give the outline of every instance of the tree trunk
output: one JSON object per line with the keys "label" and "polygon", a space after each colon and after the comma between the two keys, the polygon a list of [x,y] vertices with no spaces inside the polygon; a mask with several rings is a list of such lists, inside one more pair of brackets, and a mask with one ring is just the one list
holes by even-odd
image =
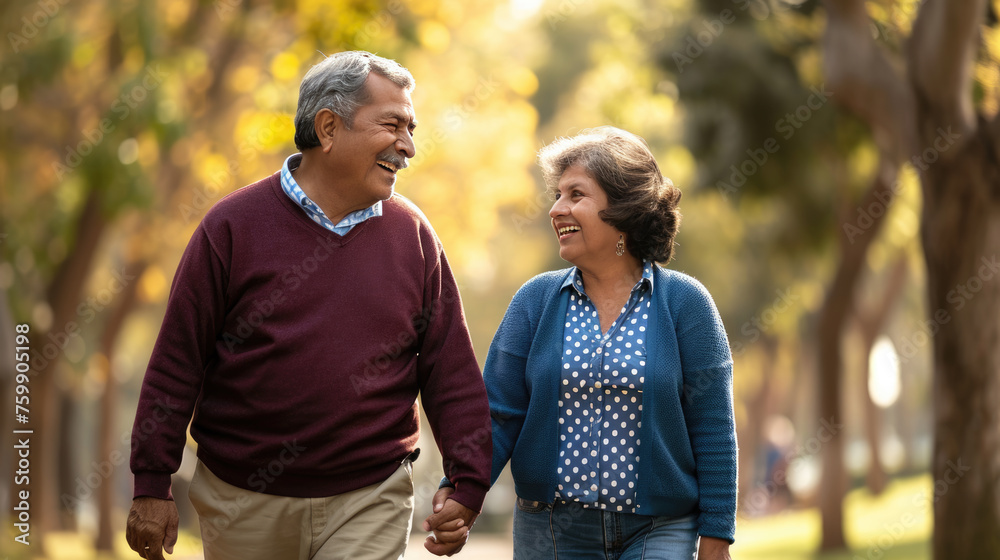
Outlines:
{"label": "tree trunk", "polygon": [[[835,424],[840,417],[841,401],[841,374],[840,335],[844,319],[842,310],[849,306],[852,286],[847,280],[835,281],[828,293],[821,310],[818,336],[819,370],[819,400],[820,420],[830,419]],[[822,522],[822,533],[821,550],[841,549],[846,547],[843,529],[843,513],[842,502],[846,489],[846,475],[844,467],[844,448],[842,438],[834,436],[823,444],[821,455],[822,471],[822,482],[819,489],[819,505]],[[836,277],[844,277],[842,264]]]}
{"label": "tree trunk", "polygon": [[95,543],[96,550],[112,552],[116,525],[113,521],[116,474],[118,466],[110,459],[116,451],[115,444],[114,430],[117,419],[117,408],[119,404],[119,389],[111,363],[112,358],[111,354],[105,354],[101,365],[105,379],[104,393],[101,398],[100,425],[98,448],[98,457],[116,467],[110,476],[102,482],[97,491],[98,532]]}
{"label": "tree trunk", "polygon": [[[73,241],[65,259],[58,266],[46,292],[46,300],[51,309],[53,320],[49,332],[32,328],[31,424],[19,427],[35,430],[35,436],[32,440],[32,472],[30,489],[32,501],[32,539],[40,542],[45,532],[58,528],[60,515],[59,488],[61,465],[67,464],[61,454],[59,435],[62,411],[60,394],[62,390],[55,379],[70,323],[82,326],[76,311],[100,241],[108,222],[104,189],[85,184],[86,198],[69,238]],[[206,37],[201,49],[210,54],[210,76],[226,76],[229,67],[240,61],[240,47],[248,47],[242,30],[253,3],[244,1],[235,15],[224,22],[217,17],[210,2],[196,2],[184,26],[174,34],[163,38],[165,52],[182,45],[189,45]],[[167,200],[189,180],[187,169],[181,170],[168,157],[172,144],[160,143],[160,164],[154,175],[163,200]],[[207,115],[222,115],[225,104],[231,103],[221,79],[215,79],[209,94],[197,92],[191,94],[190,101]],[[107,45],[102,51],[107,54],[107,71],[102,75],[110,82],[117,83],[122,60],[120,29],[116,27],[107,35]],[[88,93],[94,98],[88,103],[54,106],[67,122],[79,122],[81,113],[107,106],[100,87]],[[66,138],[47,139],[53,152],[63,149]],[[57,99],[65,99],[65,95],[53,95]],[[211,130],[207,121],[203,128]]]}
{"label": "tree trunk", "polygon": [[[841,413],[841,384],[842,372],[841,337],[849,310],[853,307],[855,287],[864,265],[868,248],[885,221],[886,212],[876,215],[861,233],[838,236],[841,243],[841,260],[819,314],[818,335],[819,398],[820,422],[835,428],[840,427]],[[821,550],[836,550],[846,548],[843,526],[843,500],[847,487],[847,479],[844,462],[844,440],[839,430],[822,436],[822,480],[819,493],[822,533]],[[894,190],[890,187],[895,179],[895,173],[888,165],[880,164],[874,183],[860,203],[863,209],[882,200],[892,201]],[[853,225],[854,212],[844,212],[844,233],[851,231],[846,226]]]}
{"label": "tree trunk", "polygon": [[[58,530],[65,531],[74,531],[78,530],[76,509],[62,502],[61,496],[71,494],[75,491],[75,474],[77,470],[77,453],[78,435],[74,429],[79,419],[80,413],[75,390],[68,391],[60,389],[57,396],[60,402],[58,419],[59,425],[57,433],[58,443],[58,468],[57,475],[59,483],[54,496],[59,502],[59,509]],[[56,366],[56,371],[65,366],[63,363]],[[77,383],[73,381],[74,386],[79,387]]]}
{"label": "tree trunk", "polygon": [[[118,304],[109,318],[101,337],[99,351],[102,357],[101,364],[105,385],[101,401],[98,453],[99,460],[104,461],[113,466],[112,472],[102,483],[98,489],[98,533],[95,546],[98,551],[112,552],[116,527],[121,525],[114,523],[115,476],[119,463],[113,459],[113,454],[118,453],[116,431],[119,402],[119,387],[114,374],[113,363],[115,344],[126,319],[136,303],[139,281],[148,265],[144,261],[128,267],[129,273],[135,277],[136,281],[131,282],[124,288]],[[127,467],[127,462],[120,465]]]}
{"label": "tree trunk", "polygon": [[981,133],[964,146],[958,157],[926,169],[923,179],[925,201],[921,231],[927,269],[929,316],[915,340],[932,339],[934,354],[934,377],[935,439],[932,463],[934,486],[928,498],[934,505],[934,557],[941,560],[1000,558],[1000,415],[1000,290],[1000,209],[997,202],[997,162],[990,140]]}
{"label": "tree trunk", "polygon": [[[15,330],[8,303],[8,292],[4,289],[0,289],[0,398],[2,403],[14,403],[15,394],[14,389],[16,372],[15,365]],[[3,435],[0,439],[0,445],[3,445],[5,459],[0,467],[0,476],[2,476],[7,489],[7,494],[12,499],[17,495],[18,485],[16,485],[14,473],[17,468],[17,454],[12,452],[8,455],[6,450],[13,450],[15,443],[13,430],[18,429],[13,411],[4,415],[0,421],[0,429]],[[9,518],[13,510],[14,503],[8,504],[1,504],[0,515],[0,526],[12,528],[13,518]]]}
{"label": "tree trunk", "polygon": [[878,300],[874,311],[868,312],[864,309],[871,306],[855,305],[855,311],[862,337],[863,358],[860,370],[861,400],[864,404],[865,414],[865,431],[871,459],[866,478],[867,487],[873,495],[879,495],[884,491],[887,484],[887,476],[882,464],[881,445],[883,412],[874,402],[869,391],[868,380],[871,373],[869,369],[869,359],[872,350],[887,320],[905,282],[907,261],[905,251],[894,265]]}
{"label": "tree trunk", "polygon": [[[75,245],[58,268],[48,292],[48,301],[52,310],[53,322],[48,333],[38,333],[31,337],[33,354],[32,366],[33,376],[33,410],[31,427],[38,438],[37,447],[33,447],[32,453],[37,455],[33,463],[38,465],[37,476],[31,476],[30,492],[33,498],[32,507],[37,508],[38,522],[33,528],[39,541],[45,532],[59,528],[60,508],[58,499],[60,455],[58,433],[61,415],[60,389],[56,380],[63,348],[70,335],[68,327],[72,323],[79,328],[75,313],[82,288],[87,277],[106,223],[102,207],[104,198],[100,190],[90,190],[74,231]],[[49,360],[45,353],[45,348],[55,348],[55,357]],[[40,365],[36,356],[41,356],[46,360]]]}
{"label": "tree trunk", "polygon": [[920,233],[927,267],[928,317],[912,337],[919,344],[932,344],[934,359],[933,385],[935,440],[932,461],[933,489],[918,506],[933,507],[935,526],[933,541],[934,558],[941,560],[975,560],[1000,557],[1000,415],[995,404],[1000,400],[1000,286],[998,259],[1000,245],[1000,118],[987,119],[975,112],[973,93],[974,65],[982,47],[981,25],[989,4],[984,0],[923,0],[905,47],[905,76],[900,76],[884,49],[863,35],[869,21],[863,0],[825,0],[828,16],[824,41],[826,75],[839,100],[872,128],[873,139],[901,157],[896,162],[911,160],[920,173],[923,201]]}
{"label": "tree trunk", "polygon": [[887,475],[882,463],[881,442],[883,427],[883,415],[881,410],[872,400],[868,388],[868,379],[871,373],[869,367],[868,359],[875,341],[866,338],[864,342],[864,357],[861,369],[861,386],[865,415],[865,434],[868,445],[870,459],[866,479],[866,486],[871,494],[877,496],[884,492],[887,485]]}
{"label": "tree trunk", "polygon": [[[763,358],[760,363],[761,382],[756,392],[746,404],[747,412],[747,421],[741,437],[741,446],[745,451],[740,454],[740,485],[745,509],[750,515],[755,516],[768,513],[771,497],[767,491],[767,470],[760,467],[764,464],[760,452],[762,445],[766,423],[771,413],[770,405],[777,349],[777,341],[771,336],[765,333],[760,340]],[[757,480],[763,480],[763,486],[759,484]]]}
{"label": "tree trunk", "polygon": [[757,514],[757,508],[753,505],[752,499],[756,478],[757,448],[753,418],[755,414],[753,400],[746,404],[748,421],[737,427],[740,450],[738,461],[738,504],[742,510],[752,516]]}

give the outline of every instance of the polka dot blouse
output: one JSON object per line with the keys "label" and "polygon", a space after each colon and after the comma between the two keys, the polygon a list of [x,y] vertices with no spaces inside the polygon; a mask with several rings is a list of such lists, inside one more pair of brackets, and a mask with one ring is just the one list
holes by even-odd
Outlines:
{"label": "polka dot blouse", "polygon": [[597,310],[585,291],[579,269],[570,275],[563,287],[572,289],[564,327],[559,412],[560,449],[557,467],[557,499],[578,502],[587,507],[634,513],[640,443],[638,435],[642,420],[642,390],[646,367],[645,334],[647,327],[653,276],[652,264],[644,264],[642,277],[632,289],[629,300],[608,332],[602,334]]}

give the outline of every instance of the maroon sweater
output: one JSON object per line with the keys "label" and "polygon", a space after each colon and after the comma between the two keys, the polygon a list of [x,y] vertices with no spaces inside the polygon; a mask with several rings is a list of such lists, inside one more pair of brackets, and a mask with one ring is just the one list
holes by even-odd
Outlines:
{"label": "maroon sweater", "polygon": [[444,460],[445,475],[457,484],[455,500],[478,512],[489,487],[492,451],[487,396],[468,332],[456,283],[437,237],[424,216],[413,204],[398,195],[383,203],[383,215],[366,220],[341,237],[314,223],[283,193],[277,174],[228,195],[209,211],[191,239],[174,277],[164,320],[143,381],[132,438],[131,469],[135,476],[134,496],[170,497],[170,476],[179,466],[189,421],[200,459],[223,481],[245,489],[282,496],[317,497],[336,495],[385,480],[415,448],[419,429],[417,399],[418,391]]}

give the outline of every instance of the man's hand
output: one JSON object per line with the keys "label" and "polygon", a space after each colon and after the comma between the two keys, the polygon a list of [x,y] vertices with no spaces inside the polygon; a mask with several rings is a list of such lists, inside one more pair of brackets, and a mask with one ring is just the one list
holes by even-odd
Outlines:
{"label": "man's hand", "polygon": [[128,517],[126,535],[127,541],[132,550],[136,551],[140,557],[149,560],[164,560],[163,551],[171,555],[177,540],[179,519],[176,505],[174,501],[150,497],[138,497],[133,500],[132,506]]}
{"label": "man's hand", "polygon": [[439,556],[450,556],[460,551],[467,541],[471,528],[478,516],[476,512],[449,498],[456,490],[446,487],[438,490],[432,499],[433,513],[423,522],[424,531],[434,531],[433,535],[427,537],[424,544],[425,548],[432,553]]}
{"label": "man's hand", "polygon": [[698,560],[732,560],[729,551],[729,542],[725,540],[711,537],[701,536],[698,554]]}

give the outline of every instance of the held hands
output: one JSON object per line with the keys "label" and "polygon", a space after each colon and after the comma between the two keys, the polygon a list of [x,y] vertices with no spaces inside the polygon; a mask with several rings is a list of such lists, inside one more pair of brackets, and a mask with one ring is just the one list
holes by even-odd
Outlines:
{"label": "held hands", "polygon": [[479,514],[450,498],[455,491],[454,488],[445,487],[438,490],[432,500],[433,513],[423,522],[423,530],[435,532],[426,539],[424,545],[427,550],[438,556],[450,556],[460,551],[464,546],[468,538],[469,532]]}
{"label": "held hands", "polygon": [[729,544],[726,540],[710,537],[701,536],[698,554],[698,560],[732,560],[729,551]]}
{"label": "held hands", "polygon": [[179,519],[176,505],[174,501],[150,497],[139,497],[134,499],[128,516],[126,536],[129,547],[138,553],[140,557],[149,560],[164,560],[163,551],[171,555],[177,540]]}

